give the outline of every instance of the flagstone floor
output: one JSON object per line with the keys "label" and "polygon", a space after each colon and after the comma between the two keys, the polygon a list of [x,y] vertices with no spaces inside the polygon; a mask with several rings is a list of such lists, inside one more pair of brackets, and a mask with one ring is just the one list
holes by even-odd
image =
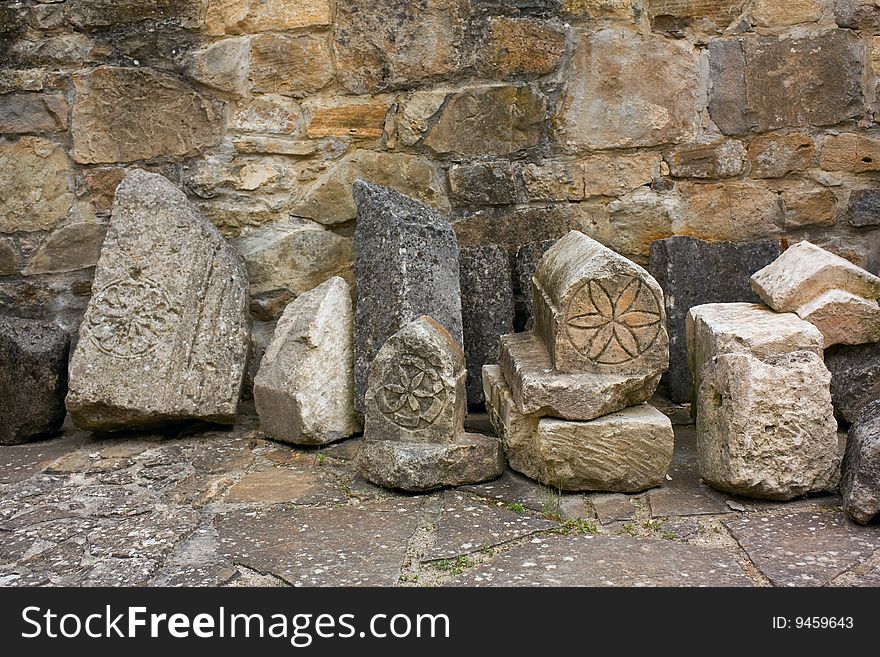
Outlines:
{"label": "flagstone floor", "polygon": [[[860,527],[845,520],[838,496],[828,495],[781,503],[758,502],[721,494],[699,482],[693,426],[677,425],[675,458],[665,485],[641,495],[561,494],[509,471],[496,481],[418,496],[388,492],[361,479],[354,465],[359,438],[318,449],[302,449],[262,439],[254,415],[243,414],[234,430],[192,427],[170,434],[95,435],[70,428],[53,440],[0,449],[0,585],[143,586],[259,586],[318,585],[438,586],[573,585],[604,586],[819,586],[880,585],[880,524]],[[471,429],[489,431],[484,417],[469,417]],[[683,409],[666,406],[677,422],[687,417]]]}

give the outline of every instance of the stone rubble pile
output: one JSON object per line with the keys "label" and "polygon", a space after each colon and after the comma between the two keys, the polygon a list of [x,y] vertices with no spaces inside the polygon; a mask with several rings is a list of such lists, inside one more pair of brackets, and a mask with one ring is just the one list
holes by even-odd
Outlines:
{"label": "stone rubble pile", "polygon": [[540,260],[532,280],[534,331],[502,337],[498,364],[483,367],[483,381],[488,415],[501,438],[511,467],[547,485],[564,490],[589,490],[636,492],[661,484],[672,459],[673,430],[669,418],[645,403],[654,392],[668,363],[668,342],[662,291],[656,281],[642,268],[581,233],[574,230],[548,249]]}

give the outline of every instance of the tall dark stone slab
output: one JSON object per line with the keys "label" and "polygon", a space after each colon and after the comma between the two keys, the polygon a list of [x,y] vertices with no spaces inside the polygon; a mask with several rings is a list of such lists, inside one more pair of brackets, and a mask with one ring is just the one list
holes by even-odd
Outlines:
{"label": "tall dark stone slab", "polygon": [[517,312],[517,319],[522,321],[517,321],[517,327],[522,330],[531,330],[533,324],[532,307],[533,302],[532,293],[532,280],[539,261],[546,251],[558,241],[550,239],[531,242],[523,245],[516,252],[516,275],[519,287],[517,298],[517,303],[522,306],[522,312]]}
{"label": "tall dark stone slab", "polygon": [[845,456],[842,465],[841,492],[843,499],[845,512],[853,520],[861,524],[866,524],[880,512],[880,398],[865,407],[849,431]]}
{"label": "tall dark stone slab", "polygon": [[824,355],[826,366],[832,374],[831,391],[836,414],[849,422],[855,422],[864,407],[872,401],[880,399],[880,343],[870,343],[859,345],[836,345],[826,350]]}
{"label": "tall dark stone slab", "polygon": [[677,402],[689,402],[691,393],[691,375],[687,366],[685,324],[687,313],[691,307],[708,303],[745,302],[760,302],[751,289],[749,279],[753,273],[774,261],[781,253],[780,242],[770,241],[740,243],[717,242],[711,243],[689,237],[676,236],[653,242],[650,247],[650,271],[663,289],[665,297],[670,348],[670,365],[662,380],[670,399]]}
{"label": "tall dark stone slab", "polygon": [[55,432],[60,428],[65,416],[64,400],[67,389],[67,365],[70,340],[67,333],[50,322],[35,321],[10,317],[0,317],[0,445],[14,445]]}
{"label": "tall dark stone slab", "polygon": [[466,386],[468,406],[480,406],[484,400],[482,381],[482,365],[497,363],[500,336],[514,332],[513,321],[513,297],[510,268],[507,256],[503,249],[494,245],[461,248],[460,256],[460,273],[463,331],[467,366],[467,381]]}
{"label": "tall dark stone slab", "polygon": [[355,268],[358,296],[355,319],[355,402],[357,410],[362,413],[370,364],[386,340],[408,323],[423,315],[429,315],[446,328],[458,342],[462,343],[462,321],[459,270],[459,249],[455,234],[450,224],[435,210],[388,188],[357,180],[353,189],[358,215],[354,238]]}

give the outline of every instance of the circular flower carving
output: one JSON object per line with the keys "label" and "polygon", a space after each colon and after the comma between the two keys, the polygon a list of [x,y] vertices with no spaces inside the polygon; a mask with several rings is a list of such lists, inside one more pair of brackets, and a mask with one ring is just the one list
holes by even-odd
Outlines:
{"label": "circular flower carving", "polygon": [[614,293],[610,293],[604,284],[594,280],[584,283],[574,296],[569,308],[565,328],[569,340],[582,356],[601,365],[618,365],[635,359],[649,349],[660,333],[662,316],[660,302],[652,290],[640,279],[631,277]]}
{"label": "circular flower carving", "polygon": [[149,354],[157,347],[159,336],[171,329],[176,316],[166,292],[160,285],[148,279],[114,281],[99,290],[93,299],[88,320],[91,339],[101,352],[119,358],[137,358]]}
{"label": "circular flower carving", "polygon": [[443,364],[438,358],[428,359],[416,355],[408,354],[402,356],[398,365],[387,383],[383,384],[377,395],[378,408],[396,424],[402,427],[414,429],[423,429],[433,424],[445,407],[449,396],[441,375]]}

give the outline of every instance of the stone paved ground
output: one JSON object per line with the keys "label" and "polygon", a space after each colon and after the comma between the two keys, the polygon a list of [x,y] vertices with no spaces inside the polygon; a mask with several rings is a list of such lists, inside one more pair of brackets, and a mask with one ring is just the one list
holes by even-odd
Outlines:
{"label": "stone paved ground", "polygon": [[[253,415],[244,414],[235,429],[193,428],[167,435],[141,434],[107,437],[70,429],[54,440],[0,449],[0,582],[4,585],[278,585],[468,585],[740,585],[880,585],[880,524],[860,528],[843,518],[839,497],[830,495],[782,503],[757,502],[724,495],[701,484],[696,473],[693,427],[678,425],[675,459],[665,486],[640,495],[561,495],[509,471],[493,482],[419,496],[394,494],[371,485],[355,473],[357,439],[319,449],[299,449],[261,439]],[[468,421],[473,428],[487,430],[484,417]],[[680,422],[687,415],[680,409],[668,407]]]}

